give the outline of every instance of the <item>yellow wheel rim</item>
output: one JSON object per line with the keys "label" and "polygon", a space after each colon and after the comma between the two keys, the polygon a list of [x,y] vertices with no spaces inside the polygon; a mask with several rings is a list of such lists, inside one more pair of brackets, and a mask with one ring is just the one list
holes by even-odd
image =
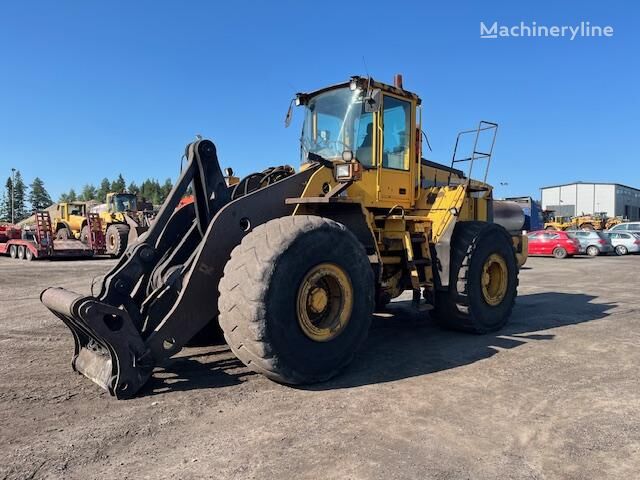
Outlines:
{"label": "yellow wheel rim", "polygon": [[331,340],[340,334],[344,330],[350,319],[353,307],[353,287],[347,274],[341,267],[330,263],[324,263],[313,267],[305,276],[298,290],[297,299],[297,314],[300,327],[306,336],[314,341],[323,342]]}
{"label": "yellow wheel rim", "polygon": [[507,292],[508,280],[508,271],[506,263],[503,257],[494,253],[488,257],[483,266],[481,279],[483,296],[486,303],[492,306],[497,306],[502,302]]}

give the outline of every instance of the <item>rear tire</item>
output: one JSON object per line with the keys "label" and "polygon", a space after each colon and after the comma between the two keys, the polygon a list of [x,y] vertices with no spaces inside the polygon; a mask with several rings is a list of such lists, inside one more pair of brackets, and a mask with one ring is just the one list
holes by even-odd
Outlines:
{"label": "rear tire", "polygon": [[554,257],[558,259],[563,259],[567,257],[568,255],[567,251],[563,248],[561,247],[557,247],[552,252]]}
{"label": "rear tire", "polygon": [[600,253],[598,247],[592,245],[592,246],[587,247],[586,252],[588,256],[594,257],[598,256]]}
{"label": "rear tire", "polygon": [[112,224],[107,228],[106,235],[106,253],[114,258],[119,258],[124,252],[127,246],[129,229],[128,225],[120,224]]}
{"label": "rear tire", "polygon": [[30,261],[32,261],[34,257],[33,254],[33,253],[30,248],[25,247],[25,260]]}
{"label": "rear tire", "polygon": [[496,224],[481,222],[459,222],[455,228],[451,245],[451,259],[449,287],[447,291],[437,291],[434,309],[430,314],[440,326],[451,329],[480,334],[496,331],[500,329],[508,322],[517,296],[518,276],[518,266],[511,238],[504,228]]}
{"label": "rear tire", "polygon": [[9,250],[9,254],[10,258],[15,259],[17,258],[17,246],[15,245],[10,245]]}
{"label": "rear tire", "polygon": [[[374,303],[374,274],[363,246],[345,226],[329,219],[313,216],[294,216],[271,220],[248,234],[232,252],[219,285],[219,321],[227,342],[234,354],[251,369],[281,383],[302,384],[328,380],[348,365],[368,334]],[[337,317],[337,323],[323,323]]]}
{"label": "rear tire", "polygon": [[61,240],[67,240],[71,238],[72,236],[70,230],[66,227],[61,227],[56,233],[56,234],[55,238]]}
{"label": "rear tire", "polygon": [[23,245],[19,245],[17,251],[17,258],[21,260],[23,260],[25,257],[25,248]]}
{"label": "rear tire", "polygon": [[615,253],[620,256],[627,255],[628,253],[628,249],[623,245],[619,245],[615,247]]}

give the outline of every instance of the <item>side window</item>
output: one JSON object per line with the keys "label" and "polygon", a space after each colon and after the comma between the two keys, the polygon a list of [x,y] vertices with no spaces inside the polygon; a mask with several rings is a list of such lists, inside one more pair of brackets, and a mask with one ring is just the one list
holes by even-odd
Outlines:
{"label": "side window", "polygon": [[640,230],[640,223],[633,223],[628,225],[628,230],[632,230],[636,231]]}
{"label": "side window", "polygon": [[373,137],[373,114],[364,112],[355,119],[354,131],[356,136],[355,140],[356,150],[355,154],[357,160],[365,166],[369,167],[373,165],[372,145]]}
{"label": "side window", "polygon": [[410,160],[410,150],[411,106],[410,102],[398,99],[388,96],[384,96],[383,105],[383,125],[384,135],[383,142],[382,165],[385,168],[389,168],[401,170],[409,170]]}
{"label": "side window", "polygon": [[560,235],[556,233],[554,234],[549,234],[549,238],[555,240],[560,238]]}

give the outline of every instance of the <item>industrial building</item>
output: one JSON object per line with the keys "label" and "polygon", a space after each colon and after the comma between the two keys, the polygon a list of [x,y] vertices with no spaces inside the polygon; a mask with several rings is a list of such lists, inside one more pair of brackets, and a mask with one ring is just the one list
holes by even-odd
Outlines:
{"label": "industrial building", "polygon": [[640,220],[640,189],[616,183],[594,183],[577,182],[569,184],[541,187],[541,203],[543,210],[554,210],[556,215],[569,216],[586,215],[603,212],[609,217],[619,216],[627,218],[631,221]]}

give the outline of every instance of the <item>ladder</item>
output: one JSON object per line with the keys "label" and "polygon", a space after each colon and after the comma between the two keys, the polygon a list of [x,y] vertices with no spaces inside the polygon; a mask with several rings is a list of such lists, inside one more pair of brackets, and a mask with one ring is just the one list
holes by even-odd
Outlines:
{"label": "ladder", "polygon": [[53,252],[53,233],[50,215],[48,211],[36,211],[35,215],[36,237],[36,242],[38,250],[45,251],[50,256]]}
{"label": "ladder", "polygon": [[[486,160],[486,165],[483,178],[483,183],[486,183],[488,173],[497,133],[498,123],[489,122],[484,120],[479,122],[478,128],[459,132],[456,139],[454,150],[452,158],[451,169],[453,170],[456,163],[469,163],[469,167],[467,173],[467,185],[471,181],[474,163],[479,160]],[[468,138],[474,134],[473,145],[470,155],[462,158],[458,158],[458,150],[461,144],[461,140]],[[481,135],[485,138],[489,136],[490,140],[488,151],[479,150],[480,146],[480,142]],[[451,186],[451,172],[448,181]]]}
{"label": "ladder", "polygon": [[102,222],[99,214],[94,212],[89,212],[87,215],[87,224],[89,228],[89,234],[87,240],[88,246],[93,250],[94,254],[101,254],[105,253],[106,249],[105,235],[102,229]]}

